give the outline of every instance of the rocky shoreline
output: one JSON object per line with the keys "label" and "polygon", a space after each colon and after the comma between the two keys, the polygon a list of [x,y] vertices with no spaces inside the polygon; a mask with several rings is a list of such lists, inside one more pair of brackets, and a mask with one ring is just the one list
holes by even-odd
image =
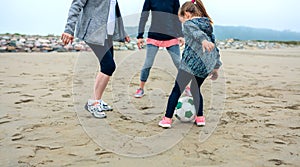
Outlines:
{"label": "rocky shoreline", "polygon": [[[64,47],[62,43],[59,36],[40,36],[36,35],[34,36],[30,35],[8,34],[0,35],[0,52],[67,52],[88,51],[92,50],[84,42],[77,39],[71,44]],[[290,44],[279,42],[257,41],[243,41],[235,39],[230,39],[222,41],[217,41],[218,48],[223,49],[238,49],[242,50],[251,49],[273,49],[290,48],[298,46],[297,44]],[[138,48],[136,44],[136,39],[132,39],[131,43],[114,42],[114,49],[122,51],[127,50],[137,50]]]}

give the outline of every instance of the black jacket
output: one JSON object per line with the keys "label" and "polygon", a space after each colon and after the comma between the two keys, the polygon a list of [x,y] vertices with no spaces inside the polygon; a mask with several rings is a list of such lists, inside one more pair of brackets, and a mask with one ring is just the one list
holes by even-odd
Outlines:
{"label": "black jacket", "polygon": [[183,37],[182,30],[182,26],[179,20],[178,15],[178,10],[180,6],[179,1],[180,0],[145,0],[139,24],[139,30],[137,38],[143,38],[146,23],[148,20],[149,14],[151,10],[152,21],[151,19],[151,25],[148,34],[148,38],[150,38],[158,40],[168,40],[180,37]]}

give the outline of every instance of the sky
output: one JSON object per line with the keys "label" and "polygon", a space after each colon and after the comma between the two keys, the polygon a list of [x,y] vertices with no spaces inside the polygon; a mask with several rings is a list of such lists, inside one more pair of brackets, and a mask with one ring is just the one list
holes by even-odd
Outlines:
{"label": "sky", "polygon": [[[299,12],[300,0],[202,0],[205,6],[207,11],[216,25],[231,26],[245,26],[257,28],[265,28],[282,31],[285,30],[300,32],[300,21]],[[72,0],[0,0],[1,4],[0,13],[0,33],[13,33],[46,35],[51,34],[59,35],[63,32],[67,17],[69,8]],[[122,14],[125,19],[125,25],[138,25],[138,21],[143,5],[144,0],[118,0]],[[187,0],[180,0],[182,5]]]}

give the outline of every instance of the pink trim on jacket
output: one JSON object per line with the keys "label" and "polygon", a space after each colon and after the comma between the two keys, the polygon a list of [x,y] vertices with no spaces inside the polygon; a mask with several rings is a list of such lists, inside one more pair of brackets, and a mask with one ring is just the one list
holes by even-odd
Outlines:
{"label": "pink trim on jacket", "polygon": [[162,41],[153,39],[152,38],[148,38],[146,42],[148,43],[146,44],[151,44],[158,47],[170,47],[176,45],[180,44],[179,43],[179,40],[177,38],[169,40]]}

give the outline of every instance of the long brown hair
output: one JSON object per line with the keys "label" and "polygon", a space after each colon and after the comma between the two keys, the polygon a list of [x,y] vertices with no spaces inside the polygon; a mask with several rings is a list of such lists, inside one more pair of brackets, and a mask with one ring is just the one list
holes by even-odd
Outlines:
{"label": "long brown hair", "polygon": [[179,10],[180,10],[179,12],[180,16],[184,16],[186,11],[187,12],[188,12],[192,14],[192,16],[197,17],[197,16],[200,17],[207,17],[210,21],[211,24],[213,24],[213,22],[211,18],[208,14],[204,6],[204,5],[201,0],[193,0],[196,2],[194,3],[191,1],[185,2]]}

